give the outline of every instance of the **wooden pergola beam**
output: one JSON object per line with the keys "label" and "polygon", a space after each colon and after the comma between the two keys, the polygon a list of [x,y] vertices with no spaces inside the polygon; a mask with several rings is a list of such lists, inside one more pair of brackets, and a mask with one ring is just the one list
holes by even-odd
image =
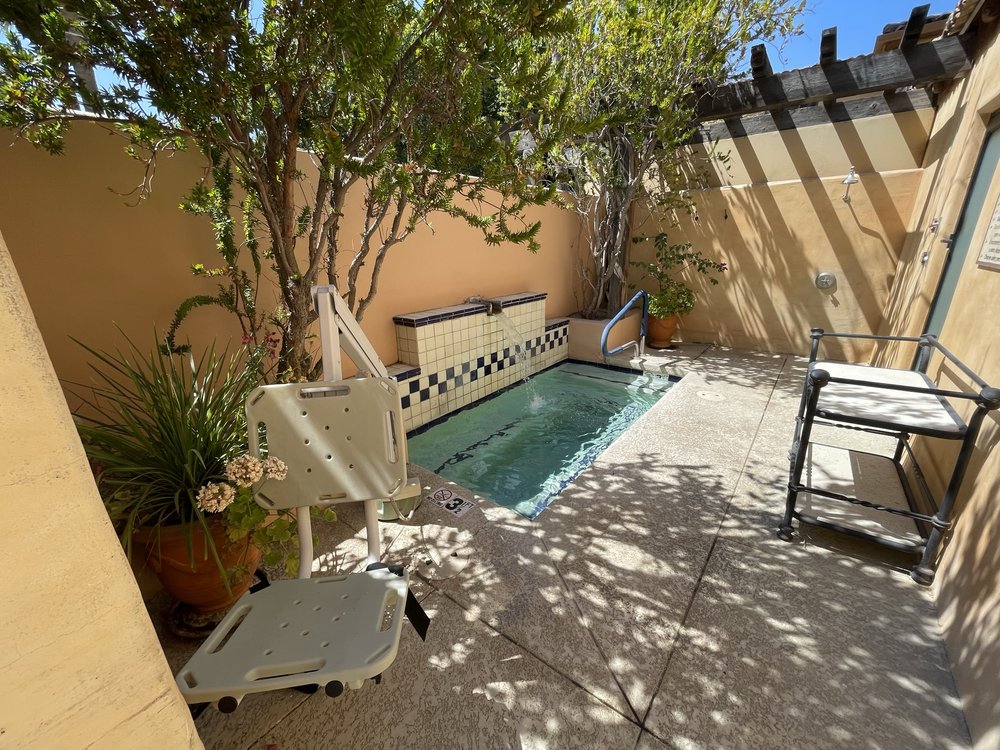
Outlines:
{"label": "wooden pergola beam", "polygon": [[880,91],[889,91],[906,87],[923,87],[939,81],[953,80],[971,69],[974,52],[974,35],[967,34],[957,37],[948,37],[921,44],[909,50],[896,50],[871,54],[726,85],[703,93],[696,106],[696,121],[703,121],[738,116],[755,112],[781,109]]}
{"label": "wooden pergola beam", "polygon": [[823,30],[820,43],[820,53],[819,64],[825,66],[837,61],[837,27],[832,27]]}
{"label": "wooden pergola beam", "polygon": [[916,47],[927,20],[930,8],[930,3],[913,8],[902,35],[899,49],[905,52],[911,50]]}
{"label": "wooden pergola beam", "polygon": [[769,60],[766,48],[764,44],[758,44],[751,47],[750,60],[750,65],[753,78],[760,78],[772,76],[773,72],[771,64]]}

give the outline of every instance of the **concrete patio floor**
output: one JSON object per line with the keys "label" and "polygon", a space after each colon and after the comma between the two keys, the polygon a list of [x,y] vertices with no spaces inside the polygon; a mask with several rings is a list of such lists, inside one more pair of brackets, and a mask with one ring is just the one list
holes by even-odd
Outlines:
{"label": "concrete patio floor", "polygon": [[[483,498],[460,519],[425,501],[409,523],[382,524],[384,559],[409,564],[415,590],[433,620],[425,643],[406,625],[398,656],[379,684],[334,699],[288,691],[247,698],[233,715],[209,709],[195,723],[208,748],[643,748],[967,748],[970,743],[929,593],[908,578],[910,559],[822,530],[802,529],[793,543],[781,542],[774,533],[783,509],[788,450],[804,369],[803,359],[690,345],[646,359],[647,368],[686,372],[685,377],[532,522]],[[341,506],[336,524],[317,524],[317,571],[351,571],[363,561],[365,546],[361,509]],[[198,645],[161,632],[164,649],[175,673]],[[167,601],[161,596],[149,604],[160,630]],[[447,485],[447,481],[420,470],[425,490]]]}

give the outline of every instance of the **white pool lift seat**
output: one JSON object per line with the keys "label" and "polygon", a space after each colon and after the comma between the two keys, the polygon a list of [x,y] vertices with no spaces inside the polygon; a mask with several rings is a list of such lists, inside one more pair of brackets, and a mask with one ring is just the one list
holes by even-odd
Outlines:
{"label": "white pool lift seat", "polygon": [[[317,295],[324,338],[324,371],[339,374],[339,357],[331,356],[326,344],[339,343],[382,376],[258,387],[246,401],[250,454],[277,456],[289,467],[286,480],[266,480],[254,489],[254,500],[263,507],[275,510],[296,509],[300,544],[299,579],[269,582],[265,579],[241,597],[175,678],[188,704],[214,704],[223,712],[232,712],[247,694],[286,688],[322,689],[333,698],[349,687],[360,688],[369,677],[378,681],[397,653],[404,617],[408,616],[424,638],[428,619],[409,591],[409,573],[400,566],[387,566],[379,562],[379,538],[376,501],[413,496],[420,486],[407,480],[407,454],[400,401],[394,379],[389,379],[352,318],[345,322],[335,290],[321,287]],[[312,556],[310,508],[347,502],[364,502],[369,557],[364,571],[347,575],[311,578]],[[348,330],[344,341],[327,342],[328,337],[341,336]]]}

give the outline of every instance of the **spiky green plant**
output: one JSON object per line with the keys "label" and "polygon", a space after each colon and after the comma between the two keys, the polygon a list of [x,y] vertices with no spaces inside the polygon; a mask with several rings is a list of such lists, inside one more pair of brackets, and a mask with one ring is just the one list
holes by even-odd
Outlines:
{"label": "spiky green plant", "polygon": [[[97,382],[89,387],[78,386],[73,390],[81,402],[75,416],[83,444],[95,470],[101,495],[127,552],[131,553],[133,535],[139,527],[191,523],[201,526],[210,541],[207,518],[197,504],[198,489],[210,482],[223,480],[226,463],[245,450],[247,437],[244,403],[251,390],[262,380],[262,349],[242,349],[232,355],[209,347],[201,356],[164,354],[156,344],[146,355],[127,339],[127,347],[113,352],[98,351],[80,343],[94,357],[90,366]],[[223,570],[217,550],[209,543],[214,561]],[[192,553],[192,540],[188,534],[188,553]]]}

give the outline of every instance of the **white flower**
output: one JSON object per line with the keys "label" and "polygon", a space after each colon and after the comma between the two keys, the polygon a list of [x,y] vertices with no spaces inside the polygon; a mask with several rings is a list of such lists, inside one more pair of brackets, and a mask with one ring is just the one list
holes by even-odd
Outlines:
{"label": "white flower", "polygon": [[271,479],[280,481],[286,478],[288,469],[285,463],[276,457],[268,457],[263,463],[263,470],[267,477]]}
{"label": "white flower", "polygon": [[229,462],[226,468],[226,476],[232,482],[241,487],[249,487],[262,479],[264,471],[264,467],[258,459],[248,454],[245,454]]}
{"label": "white flower", "polygon": [[227,484],[223,483],[210,483],[200,488],[197,494],[197,505],[203,512],[216,513],[221,512],[235,501],[236,495],[234,488]]}

